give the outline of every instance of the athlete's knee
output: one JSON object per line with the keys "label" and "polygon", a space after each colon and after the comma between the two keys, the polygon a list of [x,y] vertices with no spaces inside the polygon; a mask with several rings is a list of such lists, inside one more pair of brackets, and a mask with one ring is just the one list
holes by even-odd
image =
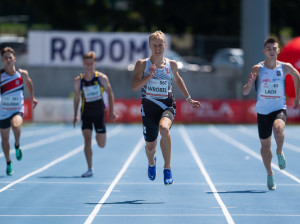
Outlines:
{"label": "athlete's knee", "polygon": [[168,136],[170,132],[169,131],[169,127],[166,125],[164,125],[160,124],[159,127],[160,132],[161,136]]}
{"label": "athlete's knee", "polygon": [[97,143],[100,148],[104,148],[106,144],[107,143],[102,141],[98,142],[97,140]]}
{"label": "athlete's knee", "polygon": [[284,134],[284,127],[283,127],[280,125],[274,125],[273,130],[274,135],[277,136],[283,136]]}
{"label": "athlete's knee", "polygon": [[156,140],[155,142],[149,143],[146,144],[145,149],[146,151],[151,152],[155,151],[156,149],[156,143],[155,145]]}

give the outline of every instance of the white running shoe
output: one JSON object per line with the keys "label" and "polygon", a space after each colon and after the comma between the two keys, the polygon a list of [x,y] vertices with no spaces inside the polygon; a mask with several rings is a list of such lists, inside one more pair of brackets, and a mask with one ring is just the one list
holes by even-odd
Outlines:
{"label": "white running shoe", "polygon": [[93,176],[93,168],[89,168],[86,172],[81,175],[81,177],[88,177]]}

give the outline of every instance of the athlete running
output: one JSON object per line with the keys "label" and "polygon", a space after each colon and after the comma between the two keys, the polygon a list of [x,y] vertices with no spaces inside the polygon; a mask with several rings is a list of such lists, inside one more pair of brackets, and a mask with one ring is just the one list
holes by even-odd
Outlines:
{"label": "athlete running", "polygon": [[80,93],[82,98],[81,111],[82,128],[82,132],[84,139],[84,151],[88,167],[88,170],[82,174],[82,177],[89,177],[93,175],[92,154],[92,150],[91,146],[92,142],[92,131],[94,126],[96,133],[96,140],[99,147],[104,148],[106,144],[106,137],[105,114],[105,106],[103,98],[103,90],[107,93],[108,97],[109,107],[109,113],[110,119],[114,120],[119,117],[114,112],[114,96],[108,77],[104,74],[95,70],[96,62],[96,53],[92,51],[84,55],[83,62],[85,72],[76,77],[74,81],[74,117],[73,121],[74,129],[77,119],[77,115],[80,99]]}
{"label": "athlete running", "polygon": [[284,141],[284,130],[287,116],[286,111],[285,84],[285,78],[286,74],[292,75],[294,79],[295,90],[296,96],[294,102],[294,109],[299,108],[299,72],[289,63],[285,63],[277,60],[277,57],[280,51],[277,41],[273,38],[268,38],[265,42],[263,52],[265,55],[265,60],[253,66],[247,83],[243,86],[243,94],[245,95],[249,94],[254,84],[255,85],[257,96],[257,101],[256,106],[258,127],[258,131],[261,144],[261,153],[264,164],[267,171],[267,185],[270,190],[276,190],[276,185],[274,179],[274,174],[271,167],[272,156],[271,145],[271,136],[273,131],[277,147],[276,152],[278,160],[278,165],[281,170],[285,169],[286,165],[285,157],[282,149]]}
{"label": "athlete running", "polygon": [[161,135],[160,145],[164,160],[164,184],[168,185],[173,183],[171,168],[171,140],[170,131],[174,118],[176,110],[176,105],[174,100],[174,96],[172,88],[172,81],[174,81],[179,90],[192,107],[196,108],[200,108],[201,106],[200,102],[193,100],[189,94],[184,82],[178,72],[177,62],[164,57],[164,52],[166,48],[166,39],[164,33],[160,31],[156,31],[149,36],[149,46],[152,53],[150,57],[151,58],[141,59],[136,62],[132,84],[133,91],[141,90],[143,132],[146,143],[145,149],[148,160],[148,178],[153,181],[156,176],[156,149],[158,133]]}
{"label": "athlete running", "polygon": [[6,47],[1,51],[2,61],[4,68],[0,73],[1,94],[0,117],[0,127],[2,143],[2,147],[5,157],[7,163],[6,174],[9,176],[13,175],[12,161],[10,157],[10,145],[9,140],[10,132],[10,128],[12,128],[15,140],[15,152],[17,160],[22,160],[22,151],[20,147],[21,126],[23,122],[24,108],[24,93],[23,91],[24,87],[23,83],[25,82],[31,99],[33,108],[37,105],[38,101],[35,99],[32,80],[30,78],[27,71],[22,69],[16,69],[15,64],[16,59],[15,55],[15,51],[10,47]]}

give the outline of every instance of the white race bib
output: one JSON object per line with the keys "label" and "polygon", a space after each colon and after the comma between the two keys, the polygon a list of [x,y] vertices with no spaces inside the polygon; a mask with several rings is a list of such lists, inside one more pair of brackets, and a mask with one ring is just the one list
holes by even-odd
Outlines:
{"label": "white race bib", "polygon": [[94,85],[90,86],[84,86],[83,89],[84,94],[86,101],[87,102],[91,102],[99,100],[103,97],[101,95],[100,86],[98,85]]}
{"label": "white race bib", "polygon": [[18,110],[20,108],[21,104],[21,102],[22,98],[19,96],[2,96],[1,103],[2,105],[2,109],[5,110]]}
{"label": "white race bib", "polygon": [[265,99],[276,99],[276,100],[280,99],[281,96],[283,96],[281,82],[264,82],[261,87],[260,96],[261,97]]}
{"label": "white race bib", "polygon": [[168,98],[168,81],[166,80],[160,80],[152,79],[148,81],[146,89],[146,95],[149,97],[159,99],[164,99]]}

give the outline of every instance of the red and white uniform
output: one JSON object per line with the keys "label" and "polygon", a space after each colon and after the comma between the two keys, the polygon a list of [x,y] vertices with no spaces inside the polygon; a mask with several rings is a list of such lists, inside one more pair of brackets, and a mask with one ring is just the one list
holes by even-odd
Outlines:
{"label": "red and white uniform", "polygon": [[7,74],[4,70],[1,70],[0,79],[1,83],[0,84],[1,89],[0,110],[0,120],[2,120],[10,117],[14,114],[19,112],[24,113],[24,98],[23,89],[24,89],[22,76],[21,75],[18,71],[13,75],[12,76]]}

